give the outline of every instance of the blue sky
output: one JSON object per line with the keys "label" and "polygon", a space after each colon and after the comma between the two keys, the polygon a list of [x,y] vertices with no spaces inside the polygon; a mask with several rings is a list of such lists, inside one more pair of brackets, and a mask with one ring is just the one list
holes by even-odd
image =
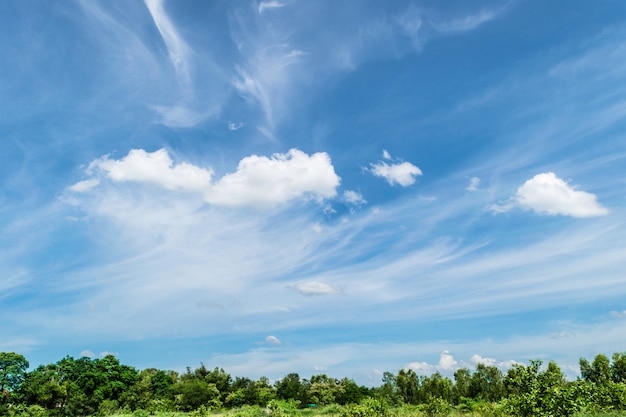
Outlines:
{"label": "blue sky", "polygon": [[411,368],[425,375],[438,370],[445,375],[480,362],[502,367],[536,358],[556,360],[574,378],[579,357],[626,350],[626,136],[626,4],[622,1],[525,1],[237,1],[1,1],[0,161],[0,351],[20,351],[35,365],[74,356],[114,353],[127,365],[179,370],[203,364],[222,367],[236,376],[279,378],[291,372],[349,377],[365,385],[380,385],[382,372]]}

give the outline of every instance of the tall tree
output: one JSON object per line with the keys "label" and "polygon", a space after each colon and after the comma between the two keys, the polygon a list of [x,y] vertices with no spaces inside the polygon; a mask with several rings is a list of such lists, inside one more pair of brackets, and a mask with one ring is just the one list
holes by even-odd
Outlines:
{"label": "tall tree", "polygon": [[[18,390],[26,375],[29,364],[25,357],[20,354],[12,352],[0,352],[0,392],[13,392]],[[2,397],[6,397],[3,394]]]}

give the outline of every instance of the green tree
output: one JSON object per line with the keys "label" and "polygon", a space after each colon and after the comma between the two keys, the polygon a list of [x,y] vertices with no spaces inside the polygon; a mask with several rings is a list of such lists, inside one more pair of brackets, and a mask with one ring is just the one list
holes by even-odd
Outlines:
{"label": "green tree", "polygon": [[454,404],[458,405],[461,401],[462,398],[467,398],[470,396],[471,372],[466,368],[462,368],[455,371],[454,376],[454,393],[453,397],[454,401]]}
{"label": "green tree", "polygon": [[382,382],[383,382],[382,386],[378,388],[377,392],[380,397],[386,402],[392,405],[396,405],[401,402],[401,398],[397,384],[396,376],[392,373],[387,371],[383,373]]}
{"label": "green tree", "polygon": [[608,357],[602,354],[598,354],[590,365],[586,358],[580,358],[579,364],[582,378],[586,381],[601,385],[605,384],[612,380],[611,366]]}
{"label": "green tree", "polygon": [[442,376],[438,371],[423,379],[422,386],[423,397],[427,402],[432,398],[439,398],[449,403],[452,403],[453,393],[453,385],[451,380]]}
{"label": "green tree", "polygon": [[626,383],[626,351],[621,353],[614,353],[612,357],[611,372],[613,381],[617,383]]}
{"label": "green tree", "polygon": [[402,401],[407,404],[418,404],[420,401],[420,378],[412,368],[407,370],[401,369],[395,379],[398,392]]}
{"label": "green tree", "polygon": [[541,373],[540,369],[542,362],[538,360],[531,360],[529,366],[515,364],[509,371],[505,379],[505,385],[509,395],[506,401],[506,407],[511,414],[519,417],[570,416],[580,411],[583,406],[581,388],[577,383],[567,383],[559,367],[553,362],[549,363],[547,369]]}
{"label": "green tree", "polygon": [[338,398],[343,394],[343,386],[335,379],[323,374],[312,376],[307,387],[307,395],[310,402],[320,405],[326,405],[336,403],[338,402]]}
{"label": "green tree", "polygon": [[198,378],[187,378],[178,382],[174,387],[175,393],[175,405],[179,410],[188,412],[196,410],[200,407],[203,406],[213,409],[221,406],[220,397],[220,393],[216,386]]}
{"label": "green tree", "polygon": [[306,390],[298,374],[296,373],[291,373],[275,383],[276,393],[277,397],[284,400],[288,400],[293,399],[300,402],[305,405],[307,401],[306,396]]}
{"label": "green tree", "polygon": [[[12,352],[0,352],[0,392],[13,392],[18,390],[26,375],[29,364],[25,357],[20,354]],[[6,398],[4,394],[1,398]]]}
{"label": "green tree", "polygon": [[496,366],[488,366],[480,362],[477,366],[475,371],[472,375],[470,383],[470,396],[474,398],[492,402],[496,402],[500,400],[504,393],[503,377],[501,372]]}

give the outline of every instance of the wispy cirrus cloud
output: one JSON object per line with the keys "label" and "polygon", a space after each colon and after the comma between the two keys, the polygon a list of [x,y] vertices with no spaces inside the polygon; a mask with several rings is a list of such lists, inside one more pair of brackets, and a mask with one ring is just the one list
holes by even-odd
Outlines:
{"label": "wispy cirrus cloud", "polygon": [[189,62],[191,51],[189,47],[180,34],[164,9],[164,0],[144,0],[145,4],[148,9],[153,20],[168,50],[169,57],[172,64],[181,78],[181,80],[186,86],[190,81],[190,62]]}

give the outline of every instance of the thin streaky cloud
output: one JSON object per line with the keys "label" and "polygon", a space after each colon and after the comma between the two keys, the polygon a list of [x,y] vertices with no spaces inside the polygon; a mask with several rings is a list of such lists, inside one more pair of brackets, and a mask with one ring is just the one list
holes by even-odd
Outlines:
{"label": "thin streaky cloud", "polygon": [[183,83],[188,84],[190,80],[190,65],[189,61],[191,53],[190,49],[178,31],[166,12],[164,6],[164,0],[144,0],[145,3],[164,42],[168,50],[170,60],[178,73],[181,77]]}

